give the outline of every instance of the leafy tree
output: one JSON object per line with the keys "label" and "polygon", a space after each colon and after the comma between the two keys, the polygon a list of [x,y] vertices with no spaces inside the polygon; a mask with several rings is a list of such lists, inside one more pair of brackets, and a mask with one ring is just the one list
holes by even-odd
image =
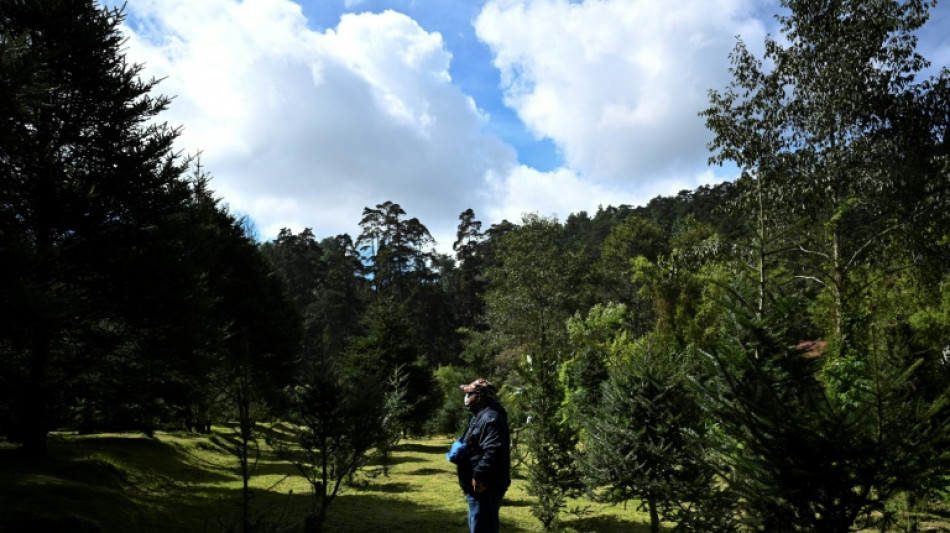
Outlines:
{"label": "leafy tree", "polygon": [[[715,358],[730,392],[717,391],[724,427],[739,443],[733,453],[737,489],[749,500],[758,528],[841,532],[878,519],[882,531],[890,527],[886,501],[906,491],[912,500],[929,490],[945,459],[939,453],[946,418],[938,342],[925,346],[908,334],[910,309],[934,308],[913,300],[914,283],[937,284],[945,273],[930,260],[945,243],[947,192],[947,110],[933,103],[946,97],[950,78],[945,68],[938,77],[919,83],[916,77],[929,63],[915,51],[915,31],[925,22],[931,2],[783,1],[789,12],[779,17],[787,44],[767,39],[764,60],[757,60],[740,41],[734,54],[733,82],[725,92],[711,91],[712,106],[703,113],[715,135],[713,162],[736,161],[743,169],[743,204],[756,223],[751,251],[755,257],[756,295],[751,299],[748,286],[734,293],[742,312],[727,311],[741,322],[730,348],[719,348]],[[805,332],[822,331],[819,336],[832,341],[828,356],[805,357],[787,347],[799,344]],[[810,281],[812,286],[788,291],[787,279]],[[927,445],[920,449],[903,440],[910,435]],[[801,320],[806,305],[814,324]],[[936,316],[920,309],[915,316]]]}
{"label": "leafy tree", "polygon": [[715,185],[700,186],[693,190],[682,190],[674,196],[659,196],[652,199],[644,205],[633,208],[622,206],[617,211],[623,214],[623,219],[631,215],[653,222],[667,234],[672,234],[681,221],[690,216],[700,222],[714,226],[719,234],[727,238],[735,238],[743,234],[742,219],[724,207],[729,205],[735,198],[737,191],[734,183],[725,182]]}
{"label": "leafy tree", "polygon": [[622,304],[610,303],[606,305],[596,305],[583,317],[578,311],[567,323],[571,351],[570,358],[563,363],[560,370],[560,378],[566,392],[564,405],[568,420],[580,431],[584,431],[586,419],[594,415],[600,404],[602,386],[609,376],[609,369],[613,363],[611,359],[616,343],[627,341],[627,308]]}
{"label": "leafy tree", "polygon": [[631,319],[637,333],[641,334],[652,329],[655,319],[650,301],[641,298],[638,287],[633,283],[632,261],[642,255],[647,261],[656,262],[659,257],[669,253],[669,239],[659,226],[654,223],[635,216],[630,216],[621,223],[614,227],[601,246],[600,260],[595,264],[600,280],[602,301],[626,304],[633,315]]}
{"label": "leafy tree", "polygon": [[[918,342],[927,346],[933,351],[945,354],[950,352],[950,276],[939,285],[939,290],[935,292],[929,290],[925,295],[926,299],[913,313],[908,319]],[[922,294],[924,290],[915,293]]]}
{"label": "leafy tree", "polygon": [[427,434],[450,435],[459,436],[465,427],[465,423],[469,418],[469,413],[465,408],[459,390],[459,385],[466,382],[470,378],[461,368],[452,366],[439,366],[433,374],[443,401],[440,407],[426,427]]}
{"label": "leafy tree", "polygon": [[788,0],[781,2],[790,11],[778,17],[788,44],[767,38],[764,61],[754,57],[740,40],[733,55],[733,82],[724,92],[710,91],[712,106],[703,113],[714,136],[712,162],[735,161],[755,184],[760,206],[775,216],[779,213],[813,221],[798,243],[800,276],[819,284],[830,302],[830,328],[846,353],[852,336],[862,329],[855,307],[866,287],[851,275],[872,262],[885,269],[900,267],[886,262],[891,258],[882,252],[892,237],[917,240],[909,228],[921,229],[923,219],[943,219],[947,194],[945,156],[947,113],[932,107],[933,98],[947,93],[950,76],[945,69],[938,79],[918,84],[914,78],[928,63],[917,52],[914,31],[925,22],[930,1]]}
{"label": "leafy tree", "polygon": [[656,319],[656,331],[661,335],[677,350],[684,350],[690,346],[702,346],[716,334],[717,316],[705,304],[704,292],[720,274],[716,271],[715,260],[720,258],[723,252],[721,243],[711,226],[696,222],[694,218],[688,216],[682,223],[670,243],[672,249],[668,255],[660,255],[654,263],[643,256],[638,256],[631,262],[633,282],[638,286],[640,297],[651,301]]}

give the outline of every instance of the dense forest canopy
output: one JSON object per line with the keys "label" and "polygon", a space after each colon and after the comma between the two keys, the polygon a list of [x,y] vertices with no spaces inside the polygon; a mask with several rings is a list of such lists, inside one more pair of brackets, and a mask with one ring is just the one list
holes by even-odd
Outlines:
{"label": "dense forest canopy", "polygon": [[363,209],[359,235],[322,236],[285,229],[274,240],[259,243],[212,192],[201,162],[173,150],[179,131],[157,119],[169,104],[122,54],[121,11],[81,0],[0,3],[0,300],[7,311],[0,325],[0,437],[21,445],[26,458],[43,459],[49,432],[63,427],[86,432],[172,428],[206,431],[213,422],[239,420],[243,467],[264,423],[287,422],[287,442],[308,454],[287,455],[313,485],[317,501],[311,526],[316,531],[346,477],[405,435],[453,434],[466,422],[456,385],[481,375],[501,383],[536,514],[545,530],[555,530],[567,498],[585,491],[608,502],[638,501],[650,512],[652,532],[665,520],[677,531],[847,531],[873,527],[885,531],[939,508],[946,512],[950,448],[950,71],[921,80],[927,61],[916,53],[914,32],[927,19],[928,1],[785,0],[781,38],[767,38],[764,57],[755,57],[741,41],[733,52],[732,84],[711,90],[709,108],[701,112],[713,134],[711,163],[737,163],[741,178],[632,206],[606,206],[559,220],[535,214],[485,227],[471,209],[460,214],[453,256],[437,253],[426,225],[390,200]]}

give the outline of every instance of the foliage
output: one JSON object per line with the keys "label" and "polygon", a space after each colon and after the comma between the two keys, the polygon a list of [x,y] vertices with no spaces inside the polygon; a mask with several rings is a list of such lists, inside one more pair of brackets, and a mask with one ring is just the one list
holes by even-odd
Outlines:
{"label": "foliage", "polygon": [[439,366],[434,370],[433,375],[442,398],[441,406],[426,426],[426,433],[434,435],[460,435],[464,429],[468,413],[464,405],[463,399],[459,386],[472,380],[470,376],[466,376],[461,368],[452,366]]}
{"label": "foliage", "polygon": [[848,382],[846,395],[839,387],[819,380],[824,358],[806,355],[787,338],[785,326],[792,317],[792,302],[781,302],[761,321],[736,298],[727,306],[734,321],[734,335],[726,338],[710,355],[718,370],[720,387],[707,388],[706,404],[732,445],[722,450],[729,464],[728,483],[748,505],[745,519],[752,530],[846,532],[855,527],[887,527],[886,501],[901,493],[939,487],[947,473],[948,459],[946,443],[950,437],[946,391],[929,398],[919,393],[914,385],[922,380],[920,361],[906,356],[900,339],[893,338],[879,345],[869,345],[860,360],[870,364],[851,365],[847,376],[830,369],[833,378]]}
{"label": "foliage", "polygon": [[[280,447],[282,455],[291,461],[311,486],[313,497],[310,513],[305,524],[305,531],[317,532],[322,531],[329,507],[339,493],[345,481],[371,462],[373,449],[391,440],[387,430],[384,391],[384,383],[372,375],[348,375],[340,373],[336,366],[328,365],[312,370],[290,393],[292,406],[288,419],[287,436],[272,440],[273,444]],[[292,444],[280,444],[281,440]]]}
{"label": "foliage", "polygon": [[723,255],[722,244],[710,225],[697,223],[691,216],[686,218],[671,241],[671,251],[652,262],[643,256],[638,256],[631,263],[633,281],[638,286],[641,297],[651,301],[656,319],[656,329],[679,351],[691,345],[702,346],[717,333],[715,313],[706,308],[704,294],[719,275],[715,267],[715,261]]}
{"label": "foliage", "polygon": [[938,291],[924,293],[923,295],[926,300],[917,305],[917,310],[907,319],[918,342],[929,347],[931,350],[940,352],[946,358],[950,349],[950,277],[946,277],[940,285]]}
{"label": "foliage", "polygon": [[[950,75],[946,69],[927,80],[917,80],[928,64],[914,48],[931,1],[785,0],[779,20],[783,37],[766,39],[764,57],[755,58],[741,41],[733,54],[732,84],[710,94],[710,107],[702,113],[714,135],[712,163],[736,162],[743,173],[739,180],[654,199],[644,206],[609,206],[568,215],[565,223],[535,215],[483,228],[472,209],[461,212],[453,257],[436,253],[429,229],[391,200],[363,210],[358,238],[282,230],[272,242],[257,244],[246,222],[219,204],[197,159],[183,158],[171,149],[179,131],[156,120],[169,103],[121,54],[121,11],[81,0],[0,3],[0,264],[0,304],[19,311],[0,323],[0,434],[42,457],[49,428],[69,426],[88,431],[181,425],[209,432],[215,419],[234,420],[227,447],[244,482],[239,527],[252,530],[254,490],[262,482],[252,463],[268,458],[258,436],[265,431],[306,477],[308,529],[347,529],[327,522],[331,501],[381,451],[384,471],[400,477],[398,435],[429,432],[454,434],[464,417],[456,386],[480,375],[499,382],[512,425],[513,457],[526,468],[527,483],[515,482],[518,496],[546,531],[571,523],[581,531],[605,525],[563,514],[581,487],[578,465],[601,500],[642,502],[655,532],[662,520],[681,531],[846,531],[862,527],[915,529],[920,506],[942,497],[948,466],[947,354],[950,349],[950,110]],[[444,463],[421,470],[450,473]]]}
{"label": "foliage", "polygon": [[652,262],[669,253],[669,238],[657,224],[634,216],[630,216],[621,223],[614,227],[601,245],[600,258],[594,266],[599,278],[598,283],[602,289],[601,301],[623,303],[629,307],[631,314],[630,320],[634,335],[639,335],[652,330],[656,320],[652,303],[647,299],[642,297],[633,279],[632,260],[641,256]]}
{"label": "foliage", "polygon": [[414,340],[416,336],[411,314],[404,304],[389,300],[370,304],[362,318],[362,334],[354,337],[347,350],[345,363],[347,373],[375,376],[383,382],[398,368],[406,375],[406,408],[400,420],[403,433],[419,433],[437,407],[439,399],[431,371]]}
{"label": "foliage", "polygon": [[602,397],[594,412],[584,420],[586,427],[582,465],[591,487],[604,487],[599,496],[607,501],[620,502],[636,499],[649,511],[652,532],[659,532],[661,514],[668,518],[686,493],[688,485],[705,484],[705,489],[711,489],[710,469],[704,467],[704,421],[702,411],[690,388],[690,379],[695,373],[686,354],[672,353],[655,338],[646,337],[635,343],[625,343],[616,347],[623,353],[610,368],[610,375],[601,389]]}
{"label": "foliage", "polygon": [[571,353],[571,357],[561,365],[560,380],[565,389],[564,411],[566,419],[579,431],[583,432],[587,420],[595,414],[601,400],[601,387],[608,378],[609,369],[616,363],[616,344],[626,342],[628,337],[626,322],[627,308],[622,304],[609,303],[605,306],[595,305],[584,318],[577,312],[567,323]]}
{"label": "foliage", "polygon": [[403,433],[404,424],[409,408],[406,401],[408,376],[401,367],[397,366],[387,380],[383,400],[383,417],[381,422],[383,438],[376,446],[376,454],[382,463],[383,476],[390,476],[393,451]]}
{"label": "foliage", "polygon": [[413,286],[412,281],[425,278],[429,273],[429,262],[432,258],[432,253],[425,248],[435,242],[427,228],[416,218],[404,220],[405,211],[398,204],[388,201],[371,208],[364,208],[363,217],[360,222],[362,232],[356,242],[358,248],[368,259],[368,271],[378,298],[394,297],[402,301],[407,299]]}
{"label": "foliage", "polygon": [[483,303],[480,298],[486,287],[485,270],[485,257],[480,251],[486,237],[481,228],[483,223],[475,218],[474,210],[468,209],[460,215],[456,241],[452,244],[456,254],[456,259],[459,265],[454,288],[455,299],[453,307],[458,318],[459,327],[472,329],[477,326],[483,314]]}
{"label": "foliage", "polygon": [[566,322],[570,314],[573,295],[568,288],[575,286],[578,276],[576,256],[561,247],[562,227],[555,221],[528,214],[521,226],[505,234],[498,245],[494,266],[489,269],[490,291],[486,296],[489,324],[502,345],[516,349],[522,358],[518,371],[521,402],[528,420],[524,430],[524,438],[529,458],[528,467],[529,493],[536,498],[531,509],[546,531],[556,529],[559,512],[564,505],[566,496],[580,487],[573,459],[577,440],[576,433],[562,417],[560,411],[564,393],[558,377],[560,367],[566,358]]}
{"label": "foliage", "polygon": [[44,457],[46,433],[52,428],[72,423],[85,429],[140,428],[150,432],[159,424],[183,419],[192,424],[207,413],[207,382],[247,345],[278,374],[295,330],[292,323],[279,323],[288,316],[239,220],[216,204],[199,165],[191,176],[186,173],[193,160],[181,157],[171,148],[179,130],[155,120],[169,104],[166,97],[153,95],[156,81],[139,79],[142,66],[127,63],[122,52],[121,9],[98,8],[93,1],[5,2],[0,9],[0,65],[3,90],[16,104],[3,106],[0,156],[2,263],[11,267],[0,288],[3,305],[22,310],[0,329],[0,368],[5,376],[0,412],[0,433],[23,443],[25,453]]}
{"label": "foliage", "polygon": [[[756,59],[740,41],[733,55],[733,82],[724,92],[710,91],[711,107],[703,113],[714,134],[712,162],[735,161],[743,170],[738,207],[751,222],[751,242],[725,309],[733,324],[711,352],[725,386],[711,391],[708,400],[731,443],[724,450],[733,467],[730,484],[748,503],[749,528],[771,531],[847,531],[862,524],[886,530],[893,525],[888,503],[907,495],[912,502],[942,483],[946,467],[942,441],[946,438],[945,369],[940,361],[947,342],[922,333],[940,322],[937,300],[921,288],[943,277],[942,268],[925,260],[945,235],[947,112],[932,109],[932,99],[947,92],[948,72],[920,83],[914,77],[929,64],[915,50],[915,30],[925,22],[930,2],[783,1],[789,11],[779,17],[786,42],[767,39],[764,59]],[[809,353],[796,348],[806,339],[827,339],[827,348]]]}
{"label": "foliage", "polygon": [[930,108],[934,96],[946,94],[950,76],[945,69],[937,79],[917,83],[914,77],[929,64],[915,50],[915,30],[925,22],[930,3],[924,0],[859,2],[842,0],[808,1],[783,1],[789,12],[778,17],[788,44],[767,38],[763,60],[756,59],[740,41],[733,55],[733,82],[724,92],[710,91],[711,107],[703,113],[715,137],[710,146],[715,152],[711,162],[735,161],[742,168],[747,179],[756,180],[760,204],[772,218],[782,215],[813,222],[798,234],[796,261],[801,278],[817,284],[828,294],[833,332],[845,346],[863,325],[854,314],[866,286],[854,279],[853,272],[873,262],[888,270],[890,255],[882,253],[895,235],[913,244],[928,224],[923,219],[943,220],[947,197],[946,167],[940,162],[946,149],[947,113]]}

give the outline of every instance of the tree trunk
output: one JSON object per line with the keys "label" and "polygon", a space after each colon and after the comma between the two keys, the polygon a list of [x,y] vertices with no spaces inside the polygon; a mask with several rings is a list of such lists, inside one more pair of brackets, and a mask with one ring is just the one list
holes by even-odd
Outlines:
{"label": "tree trunk", "polygon": [[660,521],[657,509],[656,500],[654,499],[649,499],[648,504],[650,519],[650,527],[651,533],[660,533]]}
{"label": "tree trunk", "polygon": [[48,391],[46,371],[51,351],[50,345],[51,341],[48,329],[44,327],[37,327],[33,334],[32,353],[29,380],[22,399],[23,403],[20,412],[22,417],[21,422],[23,431],[22,446],[22,451],[25,457],[32,460],[45,460],[48,456],[47,438],[49,430],[48,401]]}
{"label": "tree trunk", "polygon": [[239,457],[243,484],[242,489],[242,532],[250,531],[250,511],[249,506],[250,502],[249,481],[251,475],[249,461],[249,446],[253,438],[253,423],[251,419],[250,406],[249,366],[248,355],[249,349],[246,331],[244,335],[245,341],[243,359],[239,381],[237,386],[239,418],[240,444]]}
{"label": "tree trunk", "polygon": [[910,524],[908,526],[908,533],[920,533],[920,520],[917,514],[918,498],[915,492],[912,491],[908,494],[907,499],[908,519],[910,520]]}
{"label": "tree trunk", "polygon": [[249,463],[249,445],[251,438],[250,434],[251,430],[249,416],[249,404],[243,397],[239,404],[240,443],[239,457],[243,484],[242,487],[242,531],[246,532],[250,530],[250,517],[249,504],[250,500],[249,483],[250,474]]}

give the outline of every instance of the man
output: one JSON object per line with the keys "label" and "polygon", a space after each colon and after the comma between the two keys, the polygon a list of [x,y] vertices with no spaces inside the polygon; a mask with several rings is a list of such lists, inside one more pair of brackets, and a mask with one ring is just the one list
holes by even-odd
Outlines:
{"label": "man", "polygon": [[482,378],[460,387],[465,393],[465,405],[473,415],[470,425],[460,440],[465,444],[465,451],[456,463],[459,482],[469,504],[469,528],[471,533],[497,533],[499,529],[499,512],[502,499],[510,483],[510,437],[506,411],[497,400],[497,388],[490,382]]}

